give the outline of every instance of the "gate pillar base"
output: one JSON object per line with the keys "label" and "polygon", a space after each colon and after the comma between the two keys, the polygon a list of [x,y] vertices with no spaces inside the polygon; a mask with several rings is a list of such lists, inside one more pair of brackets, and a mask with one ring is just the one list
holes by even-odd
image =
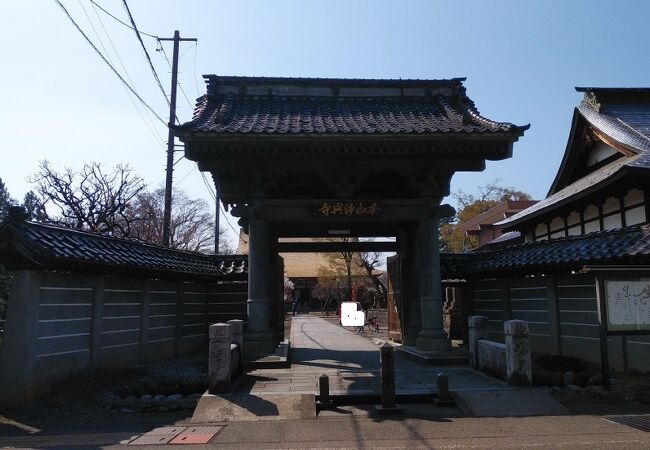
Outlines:
{"label": "gate pillar base", "polygon": [[447,351],[451,349],[450,340],[446,337],[441,336],[437,333],[433,331],[424,331],[423,329],[420,333],[416,341],[416,347],[418,350],[429,351]]}
{"label": "gate pillar base", "polygon": [[273,331],[265,331],[263,332],[248,332],[244,334],[244,342],[246,350],[246,360],[251,360],[261,355],[269,355],[274,353],[278,343],[277,337]]}

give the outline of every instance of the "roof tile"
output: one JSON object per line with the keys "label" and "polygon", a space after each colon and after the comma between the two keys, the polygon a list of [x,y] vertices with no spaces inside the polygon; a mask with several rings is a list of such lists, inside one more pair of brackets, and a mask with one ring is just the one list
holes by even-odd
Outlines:
{"label": "roof tile", "polygon": [[517,272],[530,274],[541,273],[557,270],[580,270],[583,266],[591,264],[637,264],[650,262],[650,234],[640,225],[621,229],[591,233],[586,235],[515,245],[495,250],[488,248],[486,250],[460,254],[448,253],[442,255],[441,260],[443,275],[447,278],[454,278],[481,275],[491,275]]}
{"label": "roof tile", "polygon": [[166,248],[134,240],[117,238],[37,223],[10,220],[0,226],[0,263],[10,266],[45,266],[50,269],[75,266],[103,267],[107,269],[128,271],[133,274],[138,271],[171,272],[200,276],[247,276],[247,257],[240,255],[226,256],[205,254]]}
{"label": "roof tile", "polygon": [[[480,116],[472,101],[466,97],[460,80],[344,80],[322,79],[274,79],[208,76],[208,94],[198,99],[192,121],[178,127],[178,131],[249,135],[340,134],[348,135],[405,134],[423,135],[441,133],[514,133],[518,135],[528,127],[518,127],[512,124],[493,121]],[[395,89],[384,94],[360,95],[297,95],[290,89],[284,89],[274,93],[269,87],[268,94],[260,95],[258,88],[253,95],[244,91],[220,93],[216,86],[224,82],[249,83],[275,83],[297,89],[306,85],[313,86],[354,86],[360,88],[384,88],[414,85],[422,87],[423,95],[411,95],[397,94]],[[427,95],[424,88],[429,85],[448,87],[448,93]]]}

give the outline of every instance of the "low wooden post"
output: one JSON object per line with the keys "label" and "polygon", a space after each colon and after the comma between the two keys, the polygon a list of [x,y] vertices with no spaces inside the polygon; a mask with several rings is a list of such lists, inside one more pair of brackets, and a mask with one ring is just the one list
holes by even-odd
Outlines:
{"label": "low wooden post", "polygon": [[604,390],[611,391],[611,384],[608,349],[607,322],[606,295],[604,285],[603,274],[596,275],[597,299],[600,344],[601,368],[602,384]]}
{"label": "low wooden post", "polygon": [[214,394],[228,392],[231,386],[230,381],[231,364],[230,325],[223,323],[218,323],[209,326],[209,360],[208,375],[209,393]]}

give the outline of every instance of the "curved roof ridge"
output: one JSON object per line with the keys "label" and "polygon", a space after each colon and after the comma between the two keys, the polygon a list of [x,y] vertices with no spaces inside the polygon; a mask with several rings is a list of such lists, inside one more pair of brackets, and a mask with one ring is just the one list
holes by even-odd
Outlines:
{"label": "curved roof ridge", "polygon": [[460,104],[464,106],[468,113],[477,121],[495,127],[495,128],[508,127],[522,131],[525,131],[529,129],[531,125],[530,123],[525,125],[520,126],[507,122],[495,121],[482,116],[476,107],[474,102],[468,97],[464,93],[461,96]]}
{"label": "curved roof ridge", "polygon": [[[577,108],[579,112],[589,124],[621,144],[641,152],[650,151],[650,138],[637,130],[618,117],[605,114],[595,110],[592,106],[582,103]],[[634,136],[628,134],[632,132]]]}

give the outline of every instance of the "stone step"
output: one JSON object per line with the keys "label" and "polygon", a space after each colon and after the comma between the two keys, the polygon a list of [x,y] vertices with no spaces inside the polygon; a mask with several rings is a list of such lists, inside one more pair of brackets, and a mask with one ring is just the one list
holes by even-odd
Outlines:
{"label": "stone step", "polygon": [[250,359],[246,359],[244,362],[244,369],[275,369],[288,368],[291,366],[289,357],[290,353],[290,342],[286,340],[279,344],[274,353],[270,355],[250,355]]}
{"label": "stone step", "polygon": [[428,365],[443,366],[470,366],[471,355],[466,349],[460,348],[454,348],[448,351],[422,351],[412,346],[398,345],[394,345],[396,349],[403,355],[409,358],[423,362]]}

